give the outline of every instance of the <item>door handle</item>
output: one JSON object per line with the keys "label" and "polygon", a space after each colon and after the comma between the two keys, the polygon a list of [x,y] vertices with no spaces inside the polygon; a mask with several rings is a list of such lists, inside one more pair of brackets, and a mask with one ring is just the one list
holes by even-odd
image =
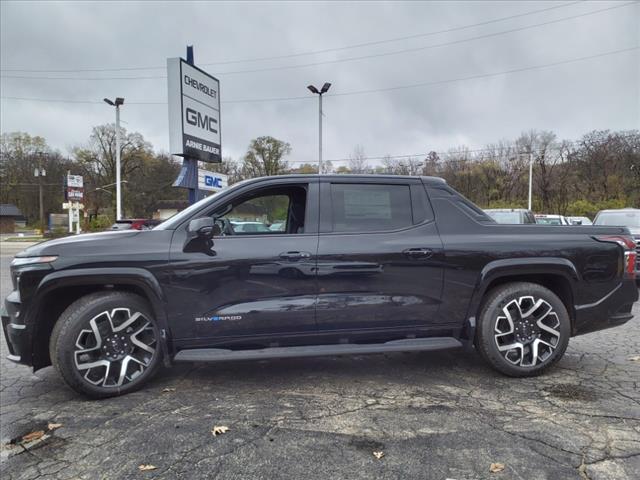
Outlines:
{"label": "door handle", "polygon": [[297,260],[309,258],[311,257],[311,253],[307,252],[294,251],[290,251],[288,252],[284,252],[279,255],[280,258],[284,260]]}
{"label": "door handle", "polygon": [[404,250],[403,253],[410,258],[416,259],[420,258],[421,259],[425,259],[431,257],[434,251],[428,248],[423,248],[417,247],[419,248],[409,248]]}

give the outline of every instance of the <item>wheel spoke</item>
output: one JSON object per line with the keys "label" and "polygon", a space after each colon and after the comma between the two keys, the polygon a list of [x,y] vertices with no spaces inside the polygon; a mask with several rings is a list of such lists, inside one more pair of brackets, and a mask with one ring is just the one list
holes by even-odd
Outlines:
{"label": "wheel spoke", "polygon": [[[120,332],[131,326],[133,324],[140,318],[144,318],[142,314],[139,312],[137,312],[132,315],[124,322],[119,326],[115,328],[113,328],[113,332]],[[125,310],[130,311],[127,309],[117,309],[120,310]]]}
{"label": "wheel spoke", "polygon": [[[135,332],[130,335],[131,342],[138,347],[152,354],[156,351],[154,348],[140,341],[137,337],[139,334],[146,330],[153,331],[151,325],[148,321],[145,325]],[[155,340],[151,343],[155,343]]]}

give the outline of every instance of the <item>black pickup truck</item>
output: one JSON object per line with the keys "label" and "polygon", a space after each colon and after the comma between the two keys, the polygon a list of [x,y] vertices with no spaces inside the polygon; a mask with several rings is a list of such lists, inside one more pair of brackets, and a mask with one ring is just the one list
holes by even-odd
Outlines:
{"label": "black pickup truck", "polygon": [[1,320],[12,360],[39,369],[53,363],[69,386],[91,397],[106,397],[132,391],[148,380],[163,363],[236,360],[430,350],[472,345],[492,367],[510,376],[534,376],[557,362],[566,350],[569,337],[623,324],[632,318],[632,304],[639,298],[635,282],[635,244],[625,227],[500,225],[440,179],[428,177],[322,175],[295,175],[254,179],[240,183],[195,204],[150,231],[123,231],[81,235],[37,244],[17,255],[10,268],[14,290],[6,299]]}

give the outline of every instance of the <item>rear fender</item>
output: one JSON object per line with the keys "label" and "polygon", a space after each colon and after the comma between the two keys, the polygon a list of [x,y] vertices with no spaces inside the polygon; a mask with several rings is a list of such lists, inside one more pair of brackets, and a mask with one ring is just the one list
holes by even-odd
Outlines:
{"label": "rear fender", "polygon": [[[473,295],[468,308],[463,336],[471,344],[474,340],[478,313],[483,300],[491,285],[495,282],[508,277],[515,277],[514,281],[530,281],[532,275],[558,276],[566,279],[570,286],[572,298],[575,298],[576,287],[580,277],[573,263],[564,258],[550,257],[542,258],[520,258],[495,260],[487,264],[480,272]],[[572,302],[567,308],[571,318],[575,318],[574,306]]]}

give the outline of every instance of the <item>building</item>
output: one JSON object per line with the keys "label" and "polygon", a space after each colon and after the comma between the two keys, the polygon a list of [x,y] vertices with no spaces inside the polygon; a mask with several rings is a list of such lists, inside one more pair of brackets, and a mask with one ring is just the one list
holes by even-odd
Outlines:
{"label": "building", "polygon": [[15,205],[11,204],[0,204],[0,233],[14,233],[16,226],[16,221],[21,222],[24,218],[21,212]]}
{"label": "building", "polygon": [[189,202],[186,200],[161,200],[157,202],[157,207],[153,215],[153,219],[161,220],[165,220],[169,218],[189,206]]}

